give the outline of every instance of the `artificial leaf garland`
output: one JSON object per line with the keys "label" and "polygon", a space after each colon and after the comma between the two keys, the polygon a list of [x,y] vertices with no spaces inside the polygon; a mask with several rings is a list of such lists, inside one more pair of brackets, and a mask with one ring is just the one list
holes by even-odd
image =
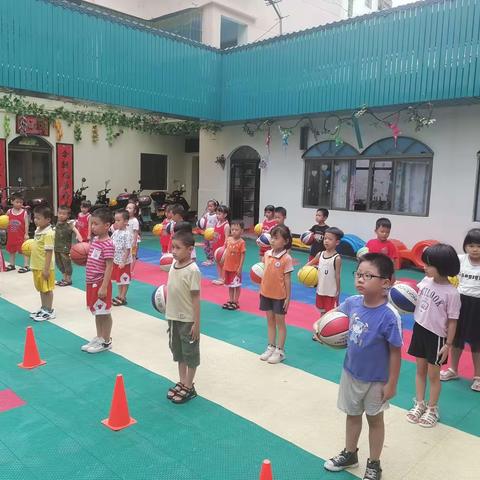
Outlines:
{"label": "artificial leaf garland", "polygon": [[80,124],[81,123],[76,122],[74,125],[74,136],[75,142],[80,142],[82,139],[82,130]]}
{"label": "artificial leaf garland", "polygon": [[93,143],[97,143],[99,139],[99,136],[98,127],[95,123],[92,127],[92,141]]}
{"label": "artificial leaf garland", "polygon": [[4,135],[5,139],[6,139],[10,136],[11,132],[10,118],[7,114],[6,116],[5,114],[3,123]]}
{"label": "artificial leaf garland", "polygon": [[[66,122],[69,126],[77,124],[90,124],[108,126],[112,126],[112,139],[121,134],[126,127],[147,134],[170,135],[195,135],[202,129],[214,133],[221,129],[221,125],[211,122],[189,121],[170,121],[165,117],[152,114],[128,113],[118,109],[108,107],[96,109],[85,108],[75,110],[61,106],[53,109],[49,109],[43,105],[33,101],[29,101],[22,97],[9,94],[0,97],[0,110],[16,115],[31,115],[47,118],[52,125],[56,119]],[[114,127],[118,128],[117,133],[113,131]]]}

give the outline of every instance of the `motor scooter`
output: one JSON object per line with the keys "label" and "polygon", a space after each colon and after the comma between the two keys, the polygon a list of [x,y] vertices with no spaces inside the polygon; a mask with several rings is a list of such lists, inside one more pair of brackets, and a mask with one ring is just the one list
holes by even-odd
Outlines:
{"label": "motor scooter", "polygon": [[72,215],[73,218],[76,218],[81,208],[81,203],[86,200],[86,196],[82,193],[89,187],[84,185],[85,181],[86,183],[86,178],[82,176],[81,182],[81,186],[74,193],[72,197],[72,201],[71,205]]}
{"label": "motor scooter", "polygon": [[108,194],[111,190],[108,186],[110,182],[110,180],[106,180],[105,183],[105,188],[97,192],[97,198],[95,204],[93,205],[91,210],[93,211],[99,208],[108,208],[110,204],[110,199],[108,198]]}

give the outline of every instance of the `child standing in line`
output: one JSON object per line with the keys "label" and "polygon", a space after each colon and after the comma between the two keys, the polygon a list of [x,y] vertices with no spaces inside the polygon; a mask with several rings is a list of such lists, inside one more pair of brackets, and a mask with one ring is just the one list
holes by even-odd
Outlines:
{"label": "child standing in line", "polygon": [[[23,242],[29,238],[29,219],[27,211],[24,208],[24,201],[22,196],[15,192],[12,196],[12,208],[8,210],[6,214],[9,218],[9,222],[7,230],[7,237],[6,250],[9,254],[9,264],[6,268],[6,271],[12,271],[16,269],[15,264],[15,258],[17,253],[21,255]],[[30,271],[28,257],[24,256],[24,266],[18,270],[18,273],[25,273]]]}
{"label": "child standing in line", "polygon": [[337,307],[340,288],[341,268],[342,264],[341,257],[336,250],[344,234],[341,230],[335,227],[330,227],[323,233],[325,250],[318,253],[312,260],[307,263],[308,266],[318,265],[318,280],[316,292],[316,307],[320,310],[321,315]]}
{"label": "child standing in line", "polygon": [[108,233],[113,221],[111,211],[107,208],[99,208],[92,213],[91,220],[91,230],[94,237],[90,245],[86,267],[86,300],[87,306],[95,317],[96,329],[96,336],[86,344],[81,347],[82,351],[93,354],[112,349],[112,340],[111,336],[112,324],[111,308],[112,304],[112,286],[111,279],[113,267],[113,260],[115,251],[113,243]]}
{"label": "child standing in line", "polygon": [[[180,204],[174,206],[172,211],[173,215],[171,225],[170,223],[171,237],[173,243],[173,237],[176,232],[181,230],[186,231],[192,233],[192,227],[190,223],[185,221],[185,217],[186,213],[182,205],[178,205]],[[196,262],[196,250],[194,245],[191,254],[191,259]],[[171,244],[170,249],[173,248]]]}
{"label": "child standing in line", "polygon": [[167,399],[176,404],[186,403],[197,396],[194,384],[194,379],[200,360],[199,342],[200,338],[200,293],[201,273],[196,263],[192,261],[191,254],[194,244],[194,239],[192,233],[181,229],[174,234],[172,245],[172,250],[174,261],[169,272],[167,285],[168,295],[168,300],[166,304],[166,317],[169,327],[169,346],[172,352],[174,361],[178,363],[179,381],[167,391]]}
{"label": "child standing in line", "polygon": [[366,245],[370,253],[380,253],[386,255],[391,258],[394,263],[397,261],[398,255],[397,249],[393,243],[388,239],[391,229],[391,221],[387,218],[379,218],[376,222],[375,228],[376,238],[368,241]]}
{"label": "child standing in line", "polygon": [[118,288],[118,295],[112,299],[112,305],[117,306],[127,305],[126,295],[131,279],[131,267],[132,257],[131,253],[133,238],[131,233],[127,228],[129,217],[127,210],[120,210],[115,212],[114,218],[115,222],[115,229],[111,237],[114,247],[114,253],[112,275],[112,281],[116,281]]}
{"label": "child standing in line", "polygon": [[[267,205],[264,210],[264,219],[262,223],[262,233],[270,233],[272,229],[277,225],[277,221],[274,219],[275,207],[272,205]],[[259,249],[259,254],[262,260],[267,250],[271,250],[271,246],[260,246]]]}
{"label": "child standing in line", "polygon": [[241,237],[244,230],[244,222],[239,220],[233,220],[230,225],[231,231],[231,236],[226,239],[223,266],[225,281],[225,285],[229,290],[229,301],[222,305],[222,309],[235,310],[239,309],[239,299],[241,291],[242,275],[242,270],[245,257],[246,247],[245,242]]}
{"label": "child standing in line", "polygon": [[[448,276],[456,276],[460,270],[460,264],[459,259],[453,247],[445,244],[437,244],[429,247],[422,253],[422,260],[425,264],[425,276],[418,285],[419,291],[417,303],[414,314],[415,322],[408,353],[416,358],[416,395],[413,408],[407,413],[407,420],[411,423],[415,423],[427,428],[435,427],[439,420],[438,402],[441,390],[440,375],[441,365],[445,364],[454,338],[461,305],[460,295],[455,287],[449,283]],[[427,376],[430,384],[430,393],[428,406],[425,399]]]}
{"label": "child standing in line", "polygon": [[445,381],[458,379],[458,369],[460,358],[463,352],[465,343],[469,342],[474,370],[473,382],[471,386],[472,391],[480,392],[480,277],[480,229],[476,228],[470,230],[465,237],[463,245],[464,255],[459,255],[460,267],[458,291],[461,299],[461,308],[451,352],[451,358],[450,367],[440,373],[440,380]]}
{"label": "child standing in line", "polygon": [[281,363],[285,358],[285,350],[286,332],[285,315],[288,310],[291,293],[291,273],[293,269],[292,257],[287,253],[293,243],[290,231],[285,225],[278,225],[271,230],[271,241],[272,249],[266,252],[264,259],[265,269],[260,288],[260,310],[266,312],[268,337],[268,345],[264,353],[260,355],[260,359],[272,364]]}
{"label": "child standing in line", "polygon": [[131,268],[131,275],[133,275],[134,268],[137,257],[138,251],[138,247],[141,241],[140,234],[140,227],[139,222],[137,217],[138,213],[138,207],[136,203],[131,201],[126,205],[126,210],[129,214],[129,218],[127,228],[130,232],[132,236],[132,242],[131,253],[132,257]]}
{"label": "child standing in line", "polygon": [[167,205],[165,209],[165,218],[162,222],[162,230],[160,238],[160,242],[162,250],[162,254],[169,252],[169,247],[171,238],[167,230],[167,226],[172,222],[172,216],[173,205]]}
{"label": "child standing in line", "polygon": [[54,240],[55,234],[51,224],[53,215],[51,209],[45,206],[37,206],[34,210],[34,220],[36,227],[31,253],[30,262],[30,267],[32,271],[35,289],[40,293],[41,307],[38,311],[30,313],[30,317],[35,321],[40,322],[56,318],[55,312],[53,308],[53,293],[55,281]]}
{"label": "child standing in line", "polygon": [[75,221],[70,219],[71,211],[70,207],[63,205],[58,208],[57,217],[57,222],[55,228],[55,240],[54,244],[55,262],[63,276],[62,280],[56,282],[57,285],[62,287],[72,285],[72,265],[70,257],[70,251],[72,244],[72,235],[75,235],[78,242],[82,242],[83,240],[81,235],[75,226]]}
{"label": "child standing in line", "polygon": [[336,309],[349,317],[350,325],[347,341],[347,347],[339,389],[337,407],[346,414],[346,438],[345,447],[341,452],[324,463],[324,469],[334,472],[358,466],[358,442],[362,428],[362,417],[365,412],[369,428],[369,441],[370,453],[363,480],[380,480],[382,472],[380,458],[384,443],[385,430],[384,411],[389,408],[389,399],[395,396],[400,370],[402,337],[400,316],[396,310],[388,304],[386,296],[394,273],[394,265],[387,256],[375,253],[368,253],[360,258],[355,274],[355,286],[360,295],[350,296]]}
{"label": "child standing in line", "polygon": [[91,203],[88,199],[81,202],[80,211],[78,214],[76,221],[75,226],[80,233],[83,242],[87,242],[90,241],[91,235],[90,220],[91,216],[90,212],[91,208]]}
{"label": "child standing in line", "polygon": [[[215,228],[218,222],[216,211],[219,205],[216,200],[211,199],[207,203],[206,210],[202,217],[203,221],[205,224],[205,228]],[[212,249],[212,241],[204,240],[204,250],[206,258],[206,261],[202,262],[202,265],[209,266],[214,264],[214,252]]]}
{"label": "child standing in line", "polygon": [[325,249],[324,243],[323,241],[325,232],[330,227],[325,223],[329,215],[328,209],[324,208],[319,208],[316,212],[315,218],[316,224],[309,229],[314,235],[315,240],[311,246],[310,250],[309,261],[316,257],[317,254]]}
{"label": "child standing in line", "polygon": [[274,219],[277,225],[285,225],[285,221],[287,216],[287,211],[284,207],[278,206],[280,207],[275,207],[274,212]]}
{"label": "child standing in line", "polygon": [[[228,218],[229,214],[229,208],[224,205],[220,205],[217,209],[217,219],[218,221],[214,229],[215,234],[214,239],[212,242],[212,249],[214,253],[217,249],[225,245],[226,240],[230,234],[230,227]],[[223,285],[225,281],[223,269],[221,265],[217,264],[218,278],[213,280],[212,283],[216,285]]]}

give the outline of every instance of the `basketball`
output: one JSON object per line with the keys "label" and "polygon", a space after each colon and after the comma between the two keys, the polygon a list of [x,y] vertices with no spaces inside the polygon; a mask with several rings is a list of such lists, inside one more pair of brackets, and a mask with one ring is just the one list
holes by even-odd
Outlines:
{"label": "basketball", "polygon": [[365,246],[360,248],[359,248],[356,253],[357,258],[359,258],[363,256],[368,253],[369,253],[369,248]]}
{"label": "basketball", "polygon": [[167,290],[167,285],[161,285],[153,290],[151,299],[153,308],[162,314],[166,313]]}
{"label": "basketball", "polygon": [[112,199],[109,200],[109,207],[113,208],[118,206],[118,201],[117,200],[112,198]]}
{"label": "basketball", "polygon": [[315,240],[315,238],[314,233],[310,231],[307,231],[302,234],[301,233],[300,239],[303,244],[309,246],[313,244]]}
{"label": "basketball", "polygon": [[263,233],[257,238],[256,242],[259,247],[268,247],[270,246],[270,242],[271,236],[269,233]]}
{"label": "basketball", "polygon": [[314,330],[319,340],[323,343],[331,347],[338,348],[346,348],[349,329],[349,318],[341,312],[335,311],[330,311],[323,315],[314,325]]}
{"label": "basketball", "polygon": [[222,246],[222,247],[217,248],[214,253],[214,258],[216,263],[220,265],[223,264],[224,260],[225,247]]}
{"label": "basketball", "polygon": [[304,285],[308,287],[316,287],[318,280],[318,269],[313,266],[304,266],[298,271],[297,276],[300,282]]}
{"label": "basketball", "polygon": [[9,217],[6,215],[0,215],[0,229],[4,230],[8,228],[9,221]]}
{"label": "basketball", "polygon": [[204,217],[200,217],[202,218],[198,219],[197,225],[199,229],[204,230],[205,230],[207,222],[206,218]]}
{"label": "basketball", "polygon": [[213,240],[215,233],[214,228],[213,228],[209,227],[211,228],[206,228],[204,232],[204,238],[206,241],[210,241]]}
{"label": "basketball", "polygon": [[449,276],[448,279],[449,283],[455,287],[456,288],[458,288],[459,282],[459,277],[457,276],[452,276],[454,277]]}
{"label": "basketball", "polygon": [[25,241],[24,241],[21,248],[22,254],[28,257],[30,257],[32,248],[34,241],[33,239],[29,239]]}
{"label": "basketball", "polygon": [[162,232],[163,228],[163,224],[160,223],[155,225],[154,226],[152,230],[153,235],[158,236],[160,236]]}
{"label": "basketball", "polygon": [[263,262],[258,262],[251,267],[250,272],[250,279],[251,279],[253,283],[260,284],[262,280],[264,274],[265,266]]}
{"label": "basketball", "polygon": [[160,269],[163,271],[168,272],[170,269],[172,265],[174,258],[173,260],[173,255],[168,253],[164,253],[160,259]]}
{"label": "basketball", "polygon": [[259,223],[255,225],[254,229],[254,233],[258,236],[260,236],[262,232],[263,228],[263,225],[260,223]]}
{"label": "basketball", "polygon": [[87,262],[90,245],[87,241],[74,244],[71,248],[70,253],[70,257],[72,261],[77,265],[81,266],[85,266]]}
{"label": "basketball", "polygon": [[400,313],[413,313],[417,302],[418,288],[410,283],[405,283],[397,281],[391,288],[388,295],[389,301]]}

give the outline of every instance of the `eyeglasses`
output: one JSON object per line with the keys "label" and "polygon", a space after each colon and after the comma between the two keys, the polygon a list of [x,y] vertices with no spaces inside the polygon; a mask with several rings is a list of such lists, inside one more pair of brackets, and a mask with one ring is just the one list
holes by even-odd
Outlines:
{"label": "eyeglasses", "polygon": [[376,275],[375,275],[368,273],[361,273],[357,271],[355,271],[354,270],[353,275],[356,279],[360,279],[362,278],[366,280],[366,281],[370,281],[373,278],[379,278],[384,279],[387,277]]}

